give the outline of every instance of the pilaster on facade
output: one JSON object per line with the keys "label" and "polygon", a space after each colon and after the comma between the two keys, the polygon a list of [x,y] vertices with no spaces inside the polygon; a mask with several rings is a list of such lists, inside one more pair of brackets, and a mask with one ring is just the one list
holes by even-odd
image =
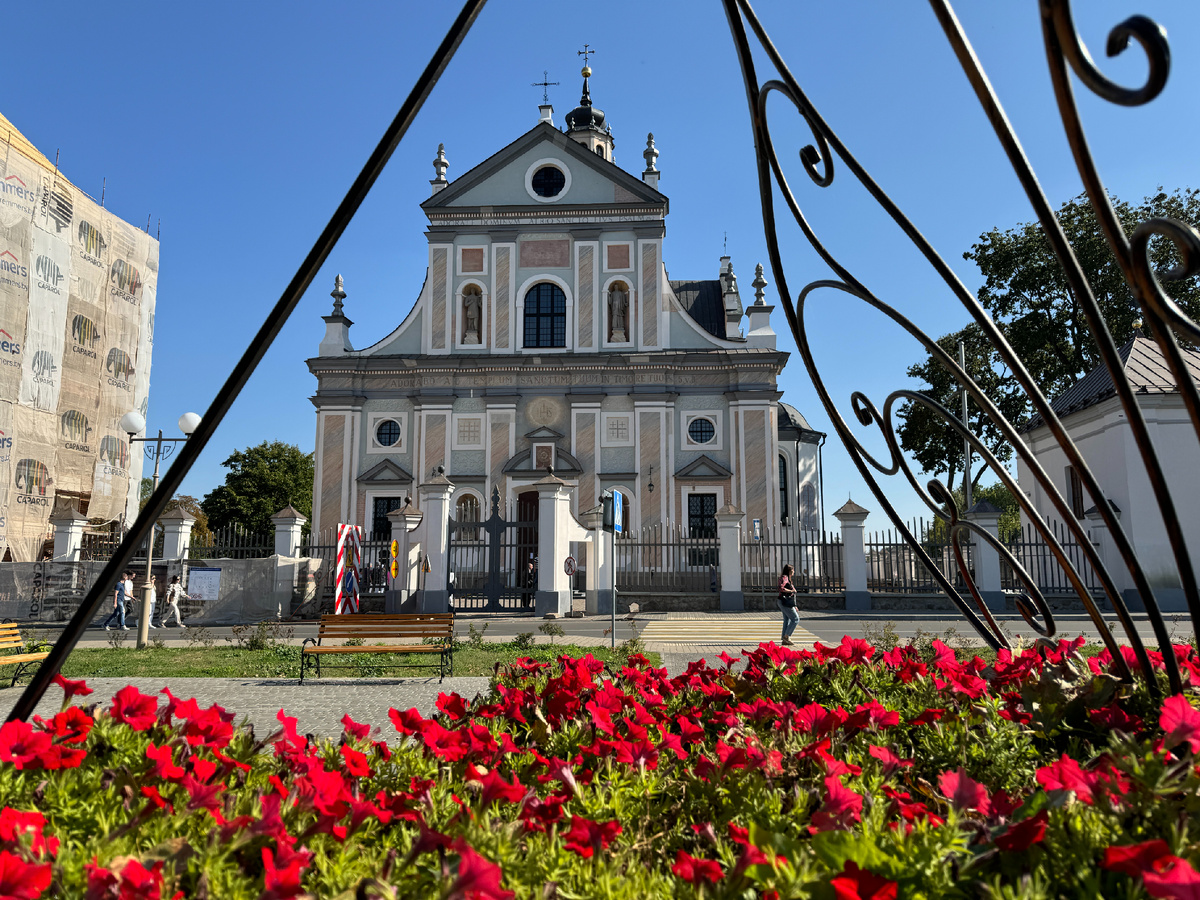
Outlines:
{"label": "pilaster on facade", "polygon": [[600,289],[601,262],[599,241],[576,240],[574,246],[574,270],[577,313],[575,318],[577,332],[575,344],[580,350],[593,351],[597,348],[606,332],[606,305]]}
{"label": "pilaster on facade", "polygon": [[602,403],[600,399],[581,400],[570,397],[570,452],[580,463],[585,474],[580,478],[578,489],[573,495],[572,501],[574,514],[579,515],[596,505],[600,493],[599,476],[599,465],[601,458],[601,430],[603,426]]}
{"label": "pilaster on facade", "polygon": [[453,243],[430,243],[429,248],[429,279],[430,289],[423,327],[423,347],[426,354],[445,355],[452,352],[454,342],[452,333],[451,314],[454,291],[454,278],[452,274],[454,247]]}
{"label": "pilaster on facade", "polygon": [[491,279],[492,285],[491,348],[494,353],[511,353],[516,345],[515,316],[516,268],[515,263],[517,248],[516,242],[493,242],[491,246],[492,256]]}
{"label": "pilaster on facade", "polygon": [[638,240],[638,268],[635,276],[639,283],[641,299],[639,306],[638,349],[645,350],[662,350],[666,343],[664,339],[664,325],[659,278],[661,255],[661,238],[652,240]]}
{"label": "pilaster on facade", "polygon": [[[634,400],[635,446],[635,457],[637,468],[636,490],[640,501],[642,527],[666,522],[671,519],[669,507],[671,478],[667,468],[667,440],[669,420],[673,411],[673,403],[664,399],[646,400]],[[659,480],[655,482],[651,467],[657,470]],[[649,485],[653,482],[655,488],[651,491]]]}

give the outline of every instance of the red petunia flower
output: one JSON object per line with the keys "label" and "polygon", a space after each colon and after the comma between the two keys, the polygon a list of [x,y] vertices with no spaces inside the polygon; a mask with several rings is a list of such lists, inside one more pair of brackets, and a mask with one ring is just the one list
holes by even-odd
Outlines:
{"label": "red petunia flower", "polygon": [[29,864],[19,857],[6,851],[0,850],[0,896],[6,900],[34,900],[42,894],[50,884],[52,876],[52,868],[50,863],[38,864]]}
{"label": "red petunia flower", "polygon": [[447,900],[507,900],[514,897],[514,892],[504,890],[500,887],[502,872],[499,866],[483,857],[461,839],[457,839],[452,848],[460,854],[457,876],[450,889]]}
{"label": "red petunia flower", "polygon": [[1155,862],[1171,855],[1170,847],[1161,838],[1131,845],[1118,845],[1107,848],[1101,863],[1101,868],[1135,876],[1139,876],[1150,869]]}
{"label": "red petunia flower", "polygon": [[163,861],[155,862],[150,869],[145,868],[137,859],[131,859],[122,870],[120,877],[118,900],[160,900],[163,879],[162,875]]}
{"label": "red petunia flower", "polygon": [[1169,697],[1163,701],[1159,723],[1166,736],[1165,745],[1170,748],[1186,742],[1193,753],[1200,751],[1200,710],[1196,710],[1184,696],[1180,694]]}
{"label": "red petunia flower", "polygon": [[452,720],[459,720],[467,717],[469,704],[464,698],[455,692],[440,694],[436,702],[436,707]]}
{"label": "red petunia flower", "polygon": [[182,767],[174,763],[172,747],[166,745],[158,747],[152,741],[147,745],[146,757],[155,763],[155,774],[157,778],[168,781],[176,782],[183,778],[185,771]]}
{"label": "red petunia flower", "polygon": [[60,842],[55,836],[44,837],[45,817],[38,811],[21,811],[5,806],[0,812],[0,843],[17,844],[26,836],[30,836],[30,849],[34,854],[55,856]]}
{"label": "red petunia flower", "polygon": [[1142,873],[1143,883],[1147,891],[1152,897],[1170,900],[1195,900],[1200,897],[1200,874],[1186,860],[1173,856],[1167,856],[1155,862],[1150,870]]}
{"label": "red petunia flower", "polygon": [[427,721],[415,707],[403,712],[393,709],[389,709],[389,717],[395,727],[401,734],[410,735],[423,733]]}
{"label": "red petunia flower", "polygon": [[962,767],[953,772],[943,772],[939,779],[939,786],[954,808],[960,810],[975,810],[986,816],[990,813],[990,799],[986,787],[970,778]]}
{"label": "red petunia flower", "polygon": [[64,744],[84,743],[95,721],[86,713],[77,707],[68,706],[48,720],[35,714],[34,719],[43,730],[51,734],[51,738]]}
{"label": "red petunia flower", "polygon": [[109,711],[112,718],[127,725],[135,731],[144,731],[154,726],[158,720],[157,700],[155,696],[142,694],[134,685],[128,685],[120,690],[114,697]]}
{"label": "red petunia flower", "polygon": [[691,884],[701,883],[705,880],[715,884],[724,878],[724,871],[720,864],[714,860],[701,859],[693,857],[685,851],[681,849],[677,851],[676,861],[671,867],[671,871],[680,879]]}
{"label": "red petunia flower", "polygon": [[35,730],[29,723],[19,720],[11,720],[0,725],[0,761],[9,762],[18,770],[48,768],[58,768],[58,755],[52,745],[52,738],[47,732]]}
{"label": "red petunia flower", "polygon": [[363,724],[357,723],[348,713],[343,716],[341,721],[343,725],[345,733],[353,739],[361,740],[365,740],[369,737],[372,727],[368,724]]}
{"label": "red petunia flower", "polygon": [[345,765],[346,769],[351,775],[359,777],[370,777],[371,771],[365,754],[347,745],[343,744],[341,747],[341,752]]}
{"label": "red petunia flower", "polygon": [[812,816],[812,832],[849,828],[851,824],[860,821],[863,804],[863,796],[845,787],[837,776],[832,775],[825,777],[826,797],[825,802]]}
{"label": "red petunia flower", "polygon": [[1078,762],[1064,753],[1060,759],[1049,765],[1039,768],[1036,774],[1036,781],[1047,791],[1063,789],[1073,791],[1079,800],[1090,805],[1094,799],[1093,790],[1096,778],[1083,771]]}
{"label": "red petunia flower", "polygon": [[116,895],[119,878],[108,869],[98,865],[97,857],[93,857],[92,862],[85,864],[84,869],[86,877],[86,889],[85,900],[109,900]]}
{"label": "red petunia flower", "polygon": [[876,875],[870,871],[862,869],[853,861],[848,861],[840,874],[831,879],[830,883],[834,890],[836,900],[894,900],[897,896],[898,883]]}
{"label": "red petunia flower", "polygon": [[1005,852],[1020,852],[1026,850],[1035,843],[1041,842],[1044,838],[1047,829],[1048,813],[1044,810],[1031,817],[1010,825],[1006,831],[995,840],[996,847]]}
{"label": "red petunia flower", "polygon": [[52,682],[64,690],[64,707],[76,696],[87,696],[94,692],[92,688],[88,687],[85,680],[70,680],[65,678],[60,674],[56,674]]}
{"label": "red petunia flower", "polygon": [[258,900],[289,900],[304,895],[301,880],[303,859],[298,856],[293,857],[287,866],[278,867],[272,849],[263,847],[262,856],[264,868],[264,891]]}
{"label": "red petunia flower", "polygon": [[882,764],[884,778],[889,777],[899,769],[913,767],[914,759],[902,759],[889,748],[884,746],[871,745],[868,753]]}
{"label": "red petunia flower", "polygon": [[603,824],[575,815],[568,833],[564,836],[566,848],[575,852],[586,859],[592,857],[596,849],[606,849],[614,838],[622,832],[622,826],[615,820]]}

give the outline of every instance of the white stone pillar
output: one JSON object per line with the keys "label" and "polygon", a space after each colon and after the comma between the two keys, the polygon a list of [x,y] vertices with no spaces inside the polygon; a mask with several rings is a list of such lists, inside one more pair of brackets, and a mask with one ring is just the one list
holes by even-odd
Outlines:
{"label": "white stone pillar", "polygon": [[412,599],[414,591],[412,576],[415,570],[419,575],[419,566],[414,568],[411,563],[412,532],[421,524],[423,514],[412,506],[410,498],[406,498],[405,507],[388,512],[387,516],[392,526],[392,535],[398,546],[397,558],[398,568],[397,575],[392,584],[392,590],[385,593],[385,612],[392,613],[416,612],[416,607]]}
{"label": "white stone pillar", "polygon": [[[1101,517],[1098,508],[1094,506],[1085,512],[1089,536],[1096,549],[1101,561],[1108,572],[1116,588],[1131,611],[1144,611],[1144,604],[1134,585],[1132,577],[1115,546],[1111,532]],[[1120,510],[1115,503],[1109,501],[1115,515],[1120,519]]]}
{"label": "white stone pillar", "polygon": [[[972,534],[972,551],[975,583],[988,609],[994,612],[1005,612],[1006,602],[1002,587],[1000,556],[998,551],[993,545],[976,535]],[[999,538],[999,521],[1002,511],[987,500],[979,500],[964,515],[965,519],[973,523],[995,538]]]}
{"label": "white stone pillar", "polygon": [[419,504],[424,516],[424,553],[428,560],[429,571],[425,573],[423,589],[417,592],[416,611],[423,613],[443,613],[449,611],[448,566],[449,561],[448,526],[450,515],[450,499],[455,485],[444,475],[444,467],[438,466],[435,474],[430,481],[419,486],[418,491]]}
{"label": "white stone pillar", "polygon": [[56,509],[49,521],[54,530],[53,543],[53,557],[55,561],[74,563],[80,560],[83,527],[88,520],[72,505],[63,509]]}
{"label": "white stone pillar", "polygon": [[720,581],[720,609],[724,611],[743,610],[745,606],[743,593],[740,552],[741,536],[741,522],[746,515],[729,502],[716,513]]}
{"label": "white stone pillar", "polygon": [[538,546],[538,589],[535,595],[535,611],[537,615],[562,617],[571,611],[572,592],[569,578],[564,571],[564,562],[569,553],[570,485],[553,474],[552,468],[546,476],[534,485],[539,495]]}
{"label": "white stone pillar", "polygon": [[294,558],[299,556],[302,532],[303,526],[308,519],[290,504],[271,517],[275,530],[275,554],[282,557]]}
{"label": "white stone pillar", "polygon": [[186,558],[192,530],[196,520],[194,516],[180,505],[160,516],[159,523],[163,529],[163,560],[174,560]]}
{"label": "white stone pillar", "polygon": [[864,539],[864,523],[869,514],[868,510],[848,500],[846,504],[833,514],[841,524],[841,530],[843,554],[843,570],[846,592],[846,611],[870,611],[871,601],[867,586],[867,570]]}
{"label": "white stone pillar", "polygon": [[589,530],[588,557],[586,563],[586,598],[585,611],[587,615],[607,615],[611,614],[612,596],[612,556],[610,552],[610,536],[603,528],[603,506],[598,506],[582,514],[581,520]]}

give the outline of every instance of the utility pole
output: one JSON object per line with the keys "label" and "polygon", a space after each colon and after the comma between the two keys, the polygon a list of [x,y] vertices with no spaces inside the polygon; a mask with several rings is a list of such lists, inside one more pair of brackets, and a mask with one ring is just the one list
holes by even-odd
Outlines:
{"label": "utility pole", "polygon": [[[972,507],[971,456],[971,447],[970,442],[964,435],[964,475],[963,479],[964,497],[964,512]],[[961,406],[961,418],[964,428],[969,427],[968,418],[968,394],[964,385],[960,388]],[[966,374],[965,355],[965,344],[964,340],[959,340],[958,345],[959,366]]]}

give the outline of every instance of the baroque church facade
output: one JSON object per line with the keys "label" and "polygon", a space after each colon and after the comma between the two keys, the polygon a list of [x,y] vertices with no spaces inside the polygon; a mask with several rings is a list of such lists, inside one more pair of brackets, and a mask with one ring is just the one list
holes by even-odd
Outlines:
{"label": "baroque church facade", "polygon": [[744,306],[731,260],[722,256],[712,279],[671,280],[664,262],[665,222],[670,203],[658,189],[657,148],[649,135],[640,178],[615,165],[613,136],[602,111],[592,106],[586,66],[581,104],[567,115],[565,132],[554,126],[548,103],[533,129],[453,181],[443,148],[438,149],[431,195],[421,206],[428,217],[428,269],[417,301],[396,330],[364,349],[353,350],[340,275],[318,355],[306,362],[318,382],[313,529],[353,522],[378,539],[391,533],[387,512],[400,507],[441,465],[455,486],[451,509],[459,522],[487,517],[494,490],[512,519],[536,519],[538,482],[548,468],[572,485],[574,514],[596,507],[606,488],[623,493],[627,528],[671,522],[695,536],[715,533],[715,513],[729,504],[764,524],[811,529],[820,528],[820,434],[782,399],[776,383],[789,354],[777,349],[760,265],[753,285],[757,298]]}

